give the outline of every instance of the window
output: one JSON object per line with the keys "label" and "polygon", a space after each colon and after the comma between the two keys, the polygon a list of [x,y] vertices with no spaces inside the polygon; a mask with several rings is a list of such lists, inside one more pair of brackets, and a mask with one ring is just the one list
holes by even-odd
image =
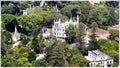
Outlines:
{"label": "window", "polygon": [[95,67],[95,62],[94,65]]}
{"label": "window", "polygon": [[107,64],[109,64],[109,61],[107,61]]}
{"label": "window", "polygon": [[101,60],[101,64],[102,66],[102,62]]}
{"label": "window", "polygon": [[102,58],[105,59],[105,57]]}

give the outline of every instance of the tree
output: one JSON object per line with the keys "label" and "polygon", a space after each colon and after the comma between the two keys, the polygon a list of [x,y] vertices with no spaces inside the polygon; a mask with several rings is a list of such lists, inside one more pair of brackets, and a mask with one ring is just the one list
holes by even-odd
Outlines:
{"label": "tree", "polygon": [[68,40],[67,40],[69,43],[73,43],[74,42],[75,34],[76,34],[75,27],[74,25],[70,24],[65,30],[67,37]]}
{"label": "tree", "polygon": [[75,66],[88,66],[89,62],[90,61],[86,60],[82,54],[77,47],[72,47],[74,48],[70,49],[69,48],[65,50],[65,56],[67,57],[66,59],[68,62],[70,67],[71,65],[72,67]]}
{"label": "tree", "polygon": [[[67,5],[61,9],[61,12],[63,15],[68,16],[70,18],[71,16],[76,16],[76,14],[80,14],[76,12],[79,12],[79,5]],[[73,13],[75,13],[75,15]],[[75,11],[75,12],[74,12]],[[72,14],[73,14],[73,15]]]}
{"label": "tree", "polygon": [[108,8],[109,10],[108,23],[110,26],[116,24],[120,24],[118,22],[119,18],[118,13],[120,13],[116,10],[114,9],[116,8],[110,8],[112,7]]}
{"label": "tree", "polygon": [[64,57],[64,48],[61,44],[60,46],[60,43],[56,43],[58,44],[52,46],[50,47],[52,48],[48,49],[46,59],[50,65],[51,66],[68,66],[67,62]]}
{"label": "tree", "polygon": [[22,14],[22,10],[27,9],[25,8],[29,8],[29,4],[32,4],[28,1],[23,1],[25,2],[21,1],[19,2],[17,1],[2,1],[1,7],[2,11],[1,10],[2,14],[8,14],[21,15]]}
{"label": "tree", "polygon": [[28,58],[29,62],[31,62],[36,59],[36,53],[34,51],[30,51],[28,54]]}
{"label": "tree", "polygon": [[113,66],[118,66],[119,62],[118,63],[118,58],[119,52],[118,54],[119,48],[119,46],[117,42],[115,41],[104,40],[100,40],[98,41],[100,46],[100,50],[112,57],[114,59],[114,63]]}
{"label": "tree", "polygon": [[6,5],[2,5],[1,9],[2,8],[1,10],[3,11],[1,11],[3,15],[4,13],[9,14],[15,14],[15,11],[17,11],[16,6],[12,3],[7,4],[9,5],[4,4]]}
{"label": "tree", "polygon": [[[65,21],[65,20],[67,17],[63,15],[62,14],[57,12],[54,12],[52,13],[48,16],[47,17],[45,20],[45,24],[44,25],[48,27],[52,27],[52,26],[54,23],[54,21],[61,19],[61,21]],[[56,10],[55,9],[55,11],[56,11]]]}
{"label": "tree", "polygon": [[107,6],[112,7],[118,8],[119,6],[119,2],[117,1],[107,1],[106,4]]}
{"label": "tree", "polygon": [[119,37],[119,30],[110,29],[109,31],[110,33],[110,39],[114,40],[116,37]]}
{"label": "tree", "polygon": [[37,60],[32,62],[33,66],[38,67],[44,67],[42,66],[46,67],[50,65],[49,64],[45,59],[39,59],[41,60]]}
{"label": "tree", "polygon": [[2,30],[1,40],[2,38],[1,42],[1,46],[2,44],[1,49],[1,56],[2,56],[6,55],[7,51],[12,47],[11,43],[12,45],[12,34],[10,32],[6,31],[3,32]]}
{"label": "tree", "polygon": [[30,40],[25,34],[21,34],[20,37],[20,39],[23,45],[26,46],[26,45]]}
{"label": "tree", "polygon": [[[80,44],[79,45],[81,45],[82,47],[84,38],[85,37],[86,25],[82,23],[79,23],[79,24],[76,30],[76,42]],[[81,46],[79,46],[79,47],[80,47]]]}
{"label": "tree", "polygon": [[12,34],[10,32],[6,31],[1,34],[5,34],[1,36],[4,36],[2,37],[3,39],[3,43],[8,44],[12,44]]}
{"label": "tree", "polygon": [[19,64],[16,65],[21,66],[24,67],[22,66],[26,67],[31,66],[31,65],[26,57],[22,57],[22,58],[17,59],[17,63]]}
{"label": "tree", "polygon": [[43,17],[37,14],[29,14],[31,15],[23,16],[25,15],[17,17],[17,21],[19,25],[23,25],[21,26],[26,29],[28,31],[34,32],[34,31],[43,26],[42,20],[43,22]]}
{"label": "tree", "polygon": [[33,48],[33,50],[37,53],[43,53],[44,51],[45,44],[44,46],[43,42],[44,40],[42,34],[42,30],[41,30],[39,35],[38,36],[34,35],[36,36],[33,36],[31,48]]}
{"label": "tree", "polygon": [[8,14],[2,14],[1,18],[2,22],[2,28],[6,28],[4,27],[9,23],[13,22],[16,18],[14,15]]}
{"label": "tree", "polygon": [[96,33],[97,23],[95,22],[92,23],[92,28],[91,33],[92,33],[90,37],[89,47],[89,51],[90,50],[98,49],[99,47],[98,43],[97,42],[96,35],[95,31]]}
{"label": "tree", "polygon": [[9,54],[7,55],[2,58],[1,65],[3,67],[13,67],[17,66],[17,62],[15,58],[14,60],[14,57],[11,55]]}

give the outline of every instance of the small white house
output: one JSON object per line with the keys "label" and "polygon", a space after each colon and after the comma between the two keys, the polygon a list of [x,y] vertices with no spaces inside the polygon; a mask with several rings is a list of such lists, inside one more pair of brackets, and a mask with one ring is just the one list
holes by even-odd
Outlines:
{"label": "small white house", "polygon": [[41,54],[38,54],[40,55],[36,57],[36,60],[39,60],[45,58],[46,53],[45,55],[45,53]]}
{"label": "small white house", "polygon": [[112,58],[104,53],[97,49],[97,50],[88,51],[88,56],[86,56],[84,57],[90,61],[89,65],[92,67],[98,66],[103,67],[112,67],[113,63],[113,58]]}
{"label": "small white house", "polygon": [[28,13],[27,9],[25,10],[23,10],[23,15],[28,15]]}

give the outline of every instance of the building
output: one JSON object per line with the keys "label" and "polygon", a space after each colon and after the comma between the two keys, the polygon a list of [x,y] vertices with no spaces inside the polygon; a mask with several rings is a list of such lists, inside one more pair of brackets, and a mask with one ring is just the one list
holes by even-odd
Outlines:
{"label": "building", "polygon": [[112,58],[104,53],[97,49],[97,50],[88,51],[88,56],[85,56],[86,59],[90,61],[89,65],[92,67],[98,66],[103,67],[112,67],[113,63],[113,58]]}
{"label": "building", "polygon": [[[97,40],[102,39],[108,39],[109,35],[110,35],[109,31],[98,28],[94,28],[96,29],[96,33],[95,31],[97,38],[96,37]],[[87,30],[89,31],[89,35],[91,35],[92,32],[91,31],[92,29]]]}
{"label": "building", "polygon": [[23,15],[28,15],[28,11],[27,10],[23,10]]}
{"label": "building", "polygon": [[44,27],[43,26],[42,30],[43,33],[41,34],[45,37],[51,37],[52,35],[51,29]]}
{"label": "building", "polygon": [[44,53],[42,54],[38,54],[40,55],[36,57],[36,60],[39,60],[45,58],[46,54]]}
{"label": "building", "polygon": [[17,28],[15,25],[15,30],[13,34],[12,35],[12,40],[16,42],[20,39],[20,33],[18,33]]}
{"label": "building", "polygon": [[61,19],[60,19],[56,21],[54,21],[54,25],[52,27],[52,32],[53,36],[54,36],[58,38],[63,38],[63,39],[67,37],[65,33],[65,28],[70,24],[71,24],[75,25],[79,23],[79,16],[77,16],[77,20],[75,21],[71,20],[73,19],[71,17],[69,21],[62,22]]}
{"label": "building", "polygon": [[89,0],[90,3],[94,5],[95,4],[97,3],[98,5],[100,2],[100,0]]}
{"label": "building", "polygon": [[117,25],[110,26],[109,25],[108,30],[112,29],[115,30],[119,30],[119,24]]}

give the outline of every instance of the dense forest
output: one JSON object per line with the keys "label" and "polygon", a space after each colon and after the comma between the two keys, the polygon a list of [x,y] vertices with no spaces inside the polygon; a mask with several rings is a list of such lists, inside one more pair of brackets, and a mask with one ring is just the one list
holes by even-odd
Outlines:
{"label": "dense forest", "polygon": [[[87,47],[82,46],[82,42],[85,32],[85,25],[89,28],[93,28],[98,27],[102,29],[107,30],[109,25],[110,26],[115,25],[115,24],[119,24],[119,2],[117,1],[102,1],[99,3],[95,3],[94,5],[87,1],[45,1],[44,5],[40,6],[41,1],[1,1],[1,16],[2,24],[1,22],[2,27],[1,38],[2,38],[1,43],[1,66],[4,67],[29,67],[52,66],[77,67],[81,66],[82,67],[88,67],[89,65],[89,61],[83,56],[88,54],[88,50],[99,49],[113,58],[114,58],[114,62],[113,66],[118,66],[119,62],[119,47],[118,42],[114,40],[114,38],[119,36],[119,31],[111,31],[109,40],[101,39],[97,41],[93,31],[93,35],[89,38],[93,39],[90,42],[89,46]],[[70,18],[76,19],[77,14],[80,18],[79,22],[82,22],[80,23],[77,29],[75,29],[76,27],[72,25],[68,25],[70,26],[66,29],[66,33],[67,35],[69,40],[73,40],[72,41],[65,42],[58,40],[55,37],[51,38],[47,37],[43,37],[41,29],[45,27],[51,28],[53,24],[54,20],[58,20],[60,18],[64,21]],[[13,46],[14,41],[12,41],[12,34],[14,30],[16,24],[19,33],[21,33],[20,37],[20,41],[21,41],[19,45],[12,49],[12,44]],[[46,53],[46,57],[42,59],[38,60],[36,60],[36,58],[39,54],[43,54],[41,53]],[[79,42],[76,46],[71,49],[69,46],[72,43],[77,43],[75,42]],[[26,10],[30,12],[26,15],[23,15],[23,10]],[[50,40],[54,40],[53,44]]]}

